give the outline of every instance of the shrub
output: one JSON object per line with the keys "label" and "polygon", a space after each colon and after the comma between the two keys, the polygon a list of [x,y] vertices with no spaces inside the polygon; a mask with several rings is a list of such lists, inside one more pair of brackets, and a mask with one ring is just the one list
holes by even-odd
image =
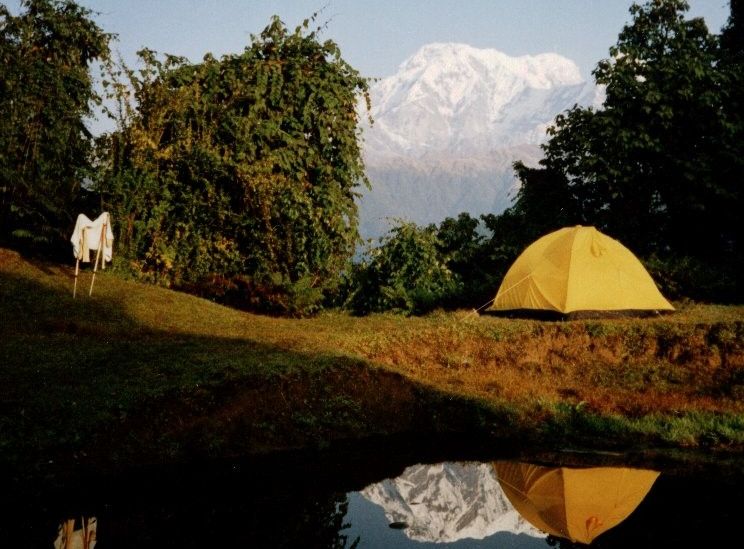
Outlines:
{"label": "shrub", "polygon": [[421,228],[413,223],[401,222],[380,240],[380,245],[367,251],[362,261],[353,266],[348,280],[346,306],[358,314],[390,310],[409,314],[426,312],[434,308],[448,295],[459,290],[460,283],[446,265],[446,258],[439,251],[440,243],[437,238],[433,227]]}

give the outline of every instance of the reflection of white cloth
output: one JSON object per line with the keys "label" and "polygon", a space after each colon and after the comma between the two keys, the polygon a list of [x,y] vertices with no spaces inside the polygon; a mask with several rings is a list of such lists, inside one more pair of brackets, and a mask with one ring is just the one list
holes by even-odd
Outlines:
{"label": "reflection of white cloth", "polygon": [[[92,221],[88,217],[83,214],[79,214],[71,237],[71,241],[75,258],[84,262],[90,262],[90,250],[97,250],[102,244],[102,250],[103,260],[110,262],[112,258],[113,236],[113,232],[111,226],[110,216],[108,212],[103,212],[99,217]],[[101,242],[102,230],[104,223],[106,227],[103,243]]]}
{"label": "reflection of white cloth", "polygon": [[54,549],[84,549],[82,548],[94,549],[97,542],[97,521],[96,517],[92,517],[86,520],[83,516],[82,521],[82,528],[75,530],[74,528],[76,520],[72,519],[67,520],[60,524],[58,531],[58,536],[53,545]]}

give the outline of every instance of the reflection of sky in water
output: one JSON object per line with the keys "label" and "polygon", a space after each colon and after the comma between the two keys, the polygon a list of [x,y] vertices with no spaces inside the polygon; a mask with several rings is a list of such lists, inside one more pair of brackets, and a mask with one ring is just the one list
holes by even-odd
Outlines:
{"label": "reflection of sky in water", "polygon": [[389,522],[382,507],[371,502],[358,493],[350,493],[348,511],[344,523],[351,523],[350,527],[344,531],[350,543],[359,536],[360,538],[359,548],[388,548],[392,549],[415,548],[454,548],[458,549],[475,548],[524,549],[545,549],[548,545],[544,538],[537,538],[522,534],[516,535],[504,532],[500,532],[480,540],[469,538],[445,544],[432,542],[413,541],[407,537],[403,530],[389,528]]}

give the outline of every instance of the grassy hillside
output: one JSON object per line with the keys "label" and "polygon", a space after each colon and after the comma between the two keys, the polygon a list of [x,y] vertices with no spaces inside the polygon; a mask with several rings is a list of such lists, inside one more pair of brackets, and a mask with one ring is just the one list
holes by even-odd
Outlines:
{"label": "grassy hillside", "polygon": [[92,298],[87,295],[90,271],[81,273],[78,299],[72,299],[73,268],[27,260],[14,252],[0,249],[0,461],[27,465],[91,463],[99,466],[239,455],[391,433],[469,432],[479,436],[517,436],[526,443],[624,448],[630,445],[708,446],[744,450],[744,307],[685,305],[675,315],[649,320],[632,319],[555,322],[499,319],[465,312],[433,314],[419,319],[377,314],[359,319],[335,312],[304,320],[278,319],[236,311],[187,295],[123,280],[107,272],[99,273]]}

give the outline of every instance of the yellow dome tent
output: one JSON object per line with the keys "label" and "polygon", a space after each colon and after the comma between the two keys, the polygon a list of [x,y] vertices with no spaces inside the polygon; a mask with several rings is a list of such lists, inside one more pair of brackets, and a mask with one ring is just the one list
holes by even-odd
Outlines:
{"label": "yellow dome tent", "polygon": [[580,469],[560,467],[546,467],[523,463],[507,462],[495,462],[494,467],[500,484],[511,503],[524,519],[546,533],[587,544],[604,532],[617,525],[628,517],[646,496],[660,473],[649,470],[607,467]]}
{"label": "yellow dome tent", "polygon": [[520,310],[549,311],[565,314],[588,311],[630,311],[634,312],[651,311],[673,311],[673,307],[660,293],[651,277],[637,258],[619,242],[590,227],[577,226],[564,228],[545,235],[527,247],[511,266],[504,278],[490,309],[494,311]]}

